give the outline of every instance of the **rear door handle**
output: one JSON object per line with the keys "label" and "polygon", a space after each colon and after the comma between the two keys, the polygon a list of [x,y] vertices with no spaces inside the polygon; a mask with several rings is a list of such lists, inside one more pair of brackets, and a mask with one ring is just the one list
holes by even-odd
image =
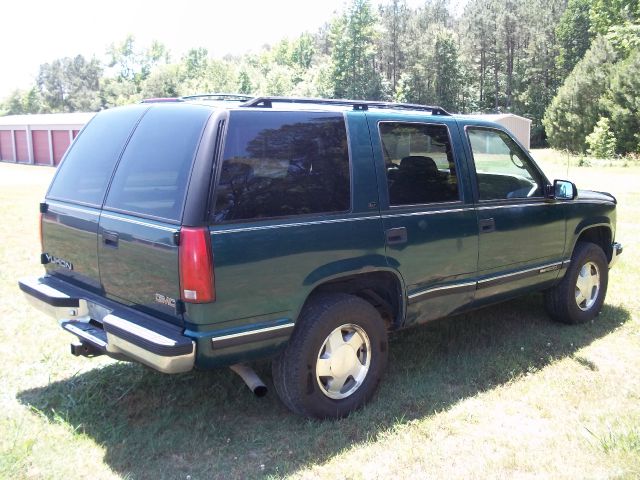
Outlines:
{"label": "rear door handle", "polygon": [[495,220],[492,218],[489,218],[485,219],[480,219],[479,221],[480,233],[489,233],[495,231]]}
{"label": "rear door handle", "polygon": [[107,246],[114,248],[118,248],[118,243],[119,237],[118,233],[109,231],[103,230],[102,234],[103,238],[103,243]]}
{"label": "rear door handle", "polygon": [[406,227],[399,227],[397,228],[393,228],[386,231],[386,241],[388,245],[393,245],[406,243],[408,238],[407,235],[407,231]]}

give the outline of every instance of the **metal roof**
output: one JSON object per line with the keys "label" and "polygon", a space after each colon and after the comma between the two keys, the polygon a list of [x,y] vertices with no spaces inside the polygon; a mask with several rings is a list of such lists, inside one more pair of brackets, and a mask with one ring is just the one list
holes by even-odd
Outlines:
{"label": "metal roof", "polygon": [[515,118],[524,120],[530,123],[533,121],[528,118],[514,114],[510,113],[501,113],[499,114],[474,114],[466,115],[469,117],[481,119],[494,122],[504,119],[509,118]]}
{"label": "metal roof", "polygon": [[96,113],[94,112],[76,112],[72,113],[37,114],[35,114],[0,116],[0,126],[21,126],[28,125],[32,126],[45,125],[76,125],[81,126],[89,122]]}

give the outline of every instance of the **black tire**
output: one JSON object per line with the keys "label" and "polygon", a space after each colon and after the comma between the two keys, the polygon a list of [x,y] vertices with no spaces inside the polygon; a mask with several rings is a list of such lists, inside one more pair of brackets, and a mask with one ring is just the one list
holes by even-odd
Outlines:
{"label": "black tire", "polygon": [[[599,314],[605,299],[608,283],[608,264],[606,256],[601,247],[589,242],[578,242],[574,250],[569,267],[563,279],[555,286],[545,292],[545,307],[551,318],[556,321],[569,324],[581,324],[589,321]],[[578,279],[584,267],[583,277],[598,275],[598,289],[594,290],[593,285],[589,287],[590,294],[586,295],[578,294]]]}
{"label": "black tire", "polygon": [[[388,357],[388,342],[385,324],[377,310],[369,303],[356,296],[344,294],[327,294],[314,297],[303,311],[286,348],[272,363],[273,379],[276,391],[285,405],[294,412],[308,417],[323,418],[341,418],[365,404],[373,395],[385,369]],[[355,357],[359,363],[354,365],[363,375],[358,382],[350,375],[344,383],[344,392],[329,390],[335,378],[322,376],[317,368],[325,360],[329,339],[332,334],[340,335],[340,339],[354,339],[355,344],[368,339],[369,343],[368,352],[365,343],[351,354],[346,347],[341,349],[353,363]],[[346,395],[346,398],[330,398],[330,395]],[[368,358],[368,365],[365,373],[363,364]],[[339,359],[337,352],[333,358]],[[340,380],[336,380],[336,385],[340,385]],[[336,364],[336,371],[341,364]],[[342,373],[343,378],[348,374]]]}

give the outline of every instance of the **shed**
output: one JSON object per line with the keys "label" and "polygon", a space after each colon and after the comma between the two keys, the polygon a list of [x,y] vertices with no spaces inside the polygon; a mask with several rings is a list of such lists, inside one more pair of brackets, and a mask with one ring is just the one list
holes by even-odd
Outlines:
{"label": "shed", "polygon": [[527,150],[530,149],[530,133],[532,120],[524,117],[509,113],[504,113],[502,114],[483,114],[473,115],[473,117],[497,123],[508,129],[513,135]]}
{"label": "shed", "polygon": [[81,129],[96,113],[75,112],[74,113],[14,115],[0,117],[0,160],[8,162],[55,166],[59,164],[68,147]]}

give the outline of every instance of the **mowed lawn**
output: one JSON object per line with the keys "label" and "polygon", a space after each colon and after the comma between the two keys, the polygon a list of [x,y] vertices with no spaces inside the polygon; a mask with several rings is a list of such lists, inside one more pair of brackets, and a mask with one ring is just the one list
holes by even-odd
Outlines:
{"label": "mowed lawn", "polygon": [[[640,478],[640,266],[638,250],[640,234],[640,166],[571,167],[567,173],[564,155],[549,150],[533,152],[552,177],[571,178],[580,187],[613,192],[619,200],[618,239],[626,247],[621,261],[611,273],[607,303],[596,321],[579,327],[554,324],[546,317],[539,294],[392,335],[389,370],[376,396],[366,408],[340,421],[311,421],[289,414],[272,391],[263,399],[255,399],[237,376],[227,370],[166,376],[137,365],[113,361],[104,357],[93,359],[75,358],[68,353],[71,336],[61,331],[54,321],[29,308],[15,284],[20,276],[40,274],[37,208],[53,172],[51,168],[0,164],[0,478],[115,478],[220,479],[269,478],[577,478]],[[255,366],[270,386],[271,378],[267,362]]]}

